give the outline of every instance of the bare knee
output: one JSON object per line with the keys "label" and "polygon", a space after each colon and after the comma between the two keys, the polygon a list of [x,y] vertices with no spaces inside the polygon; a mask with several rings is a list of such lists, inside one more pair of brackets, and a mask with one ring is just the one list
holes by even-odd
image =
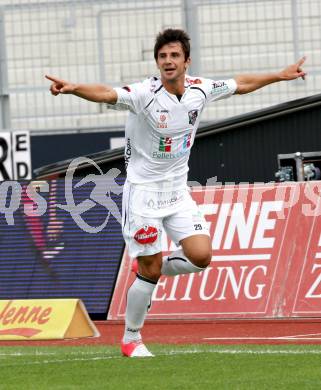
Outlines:
{"label": "bare knee", "polygon": [[138,271],[140,275],[144,277],[153,281],[157,282],[161,275],[162,258],[161,254],[154,254],[156,255],[144,256],[138,257]]}
{"label": "bare knee", "polygon": [[204,235],[195,236],[189,237],[185,239],[180,242],[183,248],[184,253],[187,258],[196,266],[201,268],[205,268],[209,265],[211,261],[212,253],[211,243],[209,237]]}
{"label": "bare knee", "polygon": [[198,267],[203,268],[205,268],[210,264],[211,260],[211,251],[204,249],[198,249],[189,254],[185,253],[185,254],[192,263]]}

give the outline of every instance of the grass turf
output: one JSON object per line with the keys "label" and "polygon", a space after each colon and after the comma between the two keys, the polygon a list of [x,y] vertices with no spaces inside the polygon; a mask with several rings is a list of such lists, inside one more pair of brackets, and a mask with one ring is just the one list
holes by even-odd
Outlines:
{"label": "grass turf", "polygon": [[191,345],[180,346],[174,345],[151,345],[150,350],[157,355],[153,358],[129,359],[121,357],[118,348],[97,346],[77,347],[0,347],[0,390],[40,390],[59,389],[63,390],[116,389],[156,389],[189,389],[226,389],[230,390],[285,389],[321,389],[321,346],[305,345],[239,346]]}

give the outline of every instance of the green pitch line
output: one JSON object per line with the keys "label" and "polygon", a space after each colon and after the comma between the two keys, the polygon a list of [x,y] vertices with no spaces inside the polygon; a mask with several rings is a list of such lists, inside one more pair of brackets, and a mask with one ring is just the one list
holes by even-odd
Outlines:
{"label": "green pitch line", "polygon": [[77,347],[4,347],[0,346],[0,390],[51,390],[67,390],[132,389],[164,390],[181,389],[187,390],[220,389],[234,390],[283,389],[321,389],[321,345],[248,346],[182,345],[149,345],[150,351],[157,355],[153,358],[130,359],[121,357],[118,348],[97,346]]}

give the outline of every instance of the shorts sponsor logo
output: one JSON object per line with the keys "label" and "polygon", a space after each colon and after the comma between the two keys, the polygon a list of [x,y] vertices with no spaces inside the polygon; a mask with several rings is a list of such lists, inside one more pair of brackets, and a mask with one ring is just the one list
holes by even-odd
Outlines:
{"label": "shorts sponsor logo", "polygon": [[138,243],[143,245],[147,244],[151,244],[155,242],[157,240],[158,236],[158,231],[156,227],[152,226],[145,226],[141,228],[135,233],[134,238]]}
{"label": "shorts sponsor logo", "polygon": [[158,209],[160,209],[168,207],[173,205],[176,204],[181,197],[179,199],[178,195],[173,195],[173,196],[167,199],[159,199],[157,202]]}
{"label": "shorts sponsor logo", "polygon": [[151,199],[150,199],[147,204],[148,208],[149,208],[153,209],[155,206],[155,202]]}
{"label": "shorts sponsor logo", "polygon": [[150,199],[147,203],[147,207],[150,209],[158,210],[163,209],[177,205],[180,202],[184,199],[183,193],[179,193],[175,191],[175,192],[172,193],[168,195],[163,194],[156,200]]}
{"label": "shorts sponsor logo", "polygon": [[189,120],[189,124],[194,125],[198,116],[198,110],[192,110],[188,112]]}

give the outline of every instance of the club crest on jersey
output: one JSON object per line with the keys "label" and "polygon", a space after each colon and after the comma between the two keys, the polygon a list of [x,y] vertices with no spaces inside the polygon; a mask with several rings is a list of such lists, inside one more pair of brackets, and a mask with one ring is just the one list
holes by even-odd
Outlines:
{"label": "club crest on jersey", "polygon": [[157,127],[160,128],[166,128],[168,127],[167,122],[167,115],[164,113],[160,113]]}
{"label": "club crest on jersey", "polygon": [[188,112],[189,120],[189,124],[194,125],[198,116],[198,110],[192,110]]}
{"label": "club crest on jersey", "polygon": [[157,240],[158,236],[158,229],[155,227],[146,225],[141,228],[134,234],[134,238],[138,243],[143,245],[147,244],[151,244],[155,242]]}

